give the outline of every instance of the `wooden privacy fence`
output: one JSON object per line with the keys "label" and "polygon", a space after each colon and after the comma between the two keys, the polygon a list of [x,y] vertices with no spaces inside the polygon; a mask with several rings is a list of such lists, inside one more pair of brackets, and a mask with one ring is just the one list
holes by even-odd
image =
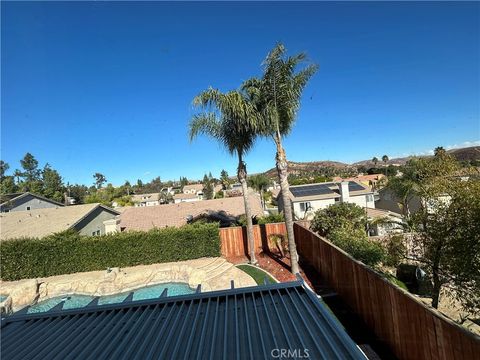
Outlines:
{"label": "wooden privacy fence", "polygon": [[379,338],[389,346],[399,359],[480,359],[480,338],[442,315],[416,300],[415,298],[384,279],[362,263],[355,260],[339,248],[299,224],[294,225],[297,248],[301,261],[306,261],[318,271],[322,279],[336,291],[342,299],[374,332]]}
{"label": "wooden privacy fence", "polygon": [[[226,228],[220,228],[221,249],[222,255],[227,258],[244,256],[248,256],[248,247],[246,231],[246,227],[230,227]],[[254,225],[253,229],[254,235],[254,243],[255,253],[258,254],[263,251],[267,251],[269,248],[269,241],[272,235],[286,236],[286,230],[285,223],[270,223],[272,224],[258,225]]]}

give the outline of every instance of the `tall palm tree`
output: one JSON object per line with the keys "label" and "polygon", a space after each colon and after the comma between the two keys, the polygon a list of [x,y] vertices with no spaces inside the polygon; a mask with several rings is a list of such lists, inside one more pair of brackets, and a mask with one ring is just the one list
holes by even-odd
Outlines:
{"label": "tall palm tree", "polygon": [[387,163],[389,159],[390,158],[386,155],[383,155],[382,158],[383,163],[384,161],[385,167],[385,176],[387,176]]}
{"label": "tall palm tree", "polygon": [[247,168],[244,161],[244,157],[248,151],[252,148],[256,137],[255,133],[256,129],[255,124],[258,123],[255,110],[248,100],[241,93],[234,91],[223,93],[213,88],[204,91],[194,98],[193,105],[203,110],[193,116],[189,125],[190,141],[202,134],[209,136],[220,142],[232,155],[237,154],[238,160],[237,177],[242,186],[247,224],[247,237],[250,255],[250,262],[256,264],[252,218],[252,214],[248,200],[247,173]]}
{"label": "tall palm tree", "polygon": [[272,138],[276,146],[276,166],[281,189],[291,262],[292,272],[299,273],[297,250],[294,237],[292,204],[289,197],[288,166],[285,150],[281,140],[292,130],[300,104],[301,97],[304,89],[309,80],[317,70],[318,66],[311,63],[298,71],[298,67],[306,62],[306,54],[302,53],[292,56],[287,56],[285,47],[281,44],[277,44],[263,62],[264,70],[261,78],[253,78],[244,82],[242,89],[246,95],[255,105],[261,116],[261,121],[257,130],[260,135]]}
{"label": "tall palm tree", "polygon": [[250,176],[248,179],[248,185],[258,191],[260,195],[263,210],[264,208],[265,210],[265,203],[263,198],[263,194],[270,182],[268,178],[268,177],[263,174],[255,174],[257,175]]}
{"label": "tall palm tree", "polygon": [[375,168],[378,162],[378,158],[377,157],[373,157],[371,161],[374,163],[375,166]]}

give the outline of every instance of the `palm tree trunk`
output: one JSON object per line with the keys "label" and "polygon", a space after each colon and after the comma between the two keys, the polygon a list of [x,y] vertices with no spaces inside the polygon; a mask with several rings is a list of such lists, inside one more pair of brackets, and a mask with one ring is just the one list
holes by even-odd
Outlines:
{"label": "palm tree trunk", "polygon": [[242,159],[240,152],[239,154],[239,163],[237,171],[237,175],[238,179],[242,186],[243,196],[244,200],[245,212],[247,224],[247,240],[249,249],[250,257],[250,263],[255,264],[257,263],[255,256],[254,238],[253,229],[252,215],[250,205],[248,199],[247,175],[246,166]]}
{"label": "palm tree trunk", "polygon": [[292,206],[291,201],[288,195],[289,191],[288,174],[288,165],[285,152],[282,146],[279,136],[274,137],[277,148],[276,161],[276,166],[279,178],[282,196],[284,213],[285,220],[287,231],[289,249],[291,264],[291,270],[293,274],[299,273],[298,256],[296,249],[295,238],[294,240],[293,217]]}

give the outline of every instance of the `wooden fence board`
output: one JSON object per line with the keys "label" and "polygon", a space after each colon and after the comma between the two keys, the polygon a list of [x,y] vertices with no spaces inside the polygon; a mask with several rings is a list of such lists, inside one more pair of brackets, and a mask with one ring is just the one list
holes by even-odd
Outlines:
{"label": "wooden fence board", "polygon": [[319,272],[321,276],[364,321],[376,334],[378,338],[386,343],[399,359],[480,359],[480,338],[464,329],[434,310],[429,308],[402,290],[391,284],[363,264],[355,260],[332,244],[313,233],[299,224],[295,224],[295,237],[300,257],[309,263]]}
{"label": "wooden fence board", "polygon": [[[375,333],[379,339],[389,346],[399,359],[480,359],[480,338],[472,334],[419,302],[411,296],[389,283],[364,265],[354,260],[346,253],[301,225],[297,223],[294,229],[297,250],[302,260],[312,265],[320,275],[364,321]],[[248,256],[248,247],[245,228],[240,227],[220,228],[221,250],[224,257]],[[285,223],[254,225],[254,246],[257,254],[270,248],[269,240],[272,235],[286,236]]]}

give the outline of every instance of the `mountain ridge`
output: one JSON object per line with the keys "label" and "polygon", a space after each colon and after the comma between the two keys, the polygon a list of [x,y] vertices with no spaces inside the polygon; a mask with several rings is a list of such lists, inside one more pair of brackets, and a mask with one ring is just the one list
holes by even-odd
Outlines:
{"label": "mountain ridge", "polygon": [[[318,161],[300,162],[292,161],[288,161],[289,173],[296,174],[303,172],[318,171],[322,168],[328,167],[338,169],[345,169],[362,166],[369,167],[375,167],[375,164],[370,160],[363,160],[350,164],[338,161],[326,160],[320,160]],[[459,148],[447,150],[447,153],[452,155],[459,161],[465,161],[480,160],[480,146],[473,146],[471,147]],[[403,165],[410,159],[414,157],[428,157],[433,155],[412,155],[412,156],[389,159],[386,164],[397,166]],[[272,168],[264,172],[265,176],[272,177],[277,175],[276,168]],[[376,166],[381,166],[384,165],[380,158]]]}

